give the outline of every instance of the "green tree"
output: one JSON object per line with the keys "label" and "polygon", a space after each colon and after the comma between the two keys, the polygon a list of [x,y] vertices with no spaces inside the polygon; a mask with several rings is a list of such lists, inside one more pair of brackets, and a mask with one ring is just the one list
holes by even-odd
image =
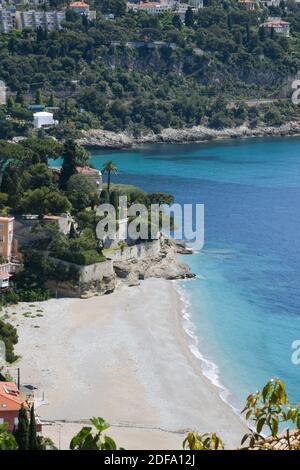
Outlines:
{"label": "green tree", "polygon": [[185,13],[185,25],[188,27],[193,27],[194,23],[194,16],[193,11],[191,7],[188,7]]}
{"label": "green tree", "polygon": [[91,178],[85,175],[80,174],[76,174],[71,176],[67,184],[67,195],[73,206],[77,210],[82,210],[88,207],[92,207],[99,203],[99,197],[97,193],[97,189],[96,182]]}
{"label": "green tree", "polygon": [[14,436],[18,445],[19,450],[28,450],[28,435],[29,423],[27,413],[27,411],[23,405],[22,405],[19,411],[18,420],[18,424],[16,429],[14,432]]}
{"label": "green tree", "polygon": [[36,92],[35,99],[35,103],[38,104],[42,104],[42,94],[40,89],[39,88]]}
{"label": "green tree", "polygon": [[54,96],[52,92],[48,100],[48,106],[50,107],[54,107],[55,103],[54,100]]}
{"label": "green tree", "polygon": [[28,435],[28,450],[36,450],[38,449],[38,445],[36,427],[36,420],[34,410],[34,405],[33,403],[30,409],[30,419]]}
{"label": "green tree", "polygon": [[35,214],[40,217],[46,214],[59,215],[68,212],[71,208],[70,202],[67,197],[61,194],[57,191],[52,191],[45,187],[32,190],[30,189],[25,192],[20,202],[20,210],[24,213]]}
{"label": "green tree", "polygon": [[7,425],[5,424],[1,424],[0,427],[0,450],[18,450],[18,446],[14,436],[10,433],[6,432]]}
{"label": "green tree", "polygon": [[0,340],[4,342],[5,344],[6,358],[7,362],[12,363],[19,357],[15,355],[14,351],[14,347],[18,342],[18,336],[17,331],[15,327],[9,323],[5,322],[2,320],[0,320]]}
{"label": "green tree", "polygon": [[211,433],[205,433],[202,435],[193,432],[189,432],[183,443],[183,448],[195,451],[204,450],[220,450],[224,449],[224,445],[220,437],[215,433],[209,434]]}
{"label": "green tree", "polygon": [[67,188],[67,184],[70,178],[77,173],[76,167],[87,163],[88,157],[88,153],[84,149],[79,147],[73,140],[69,139],[64,143],[63,158],[63,163],[60,175],[59,184],[61,189],[66,190]]}
{"label": "green tree", "polygon": [[102,170],[102,174],[108,173],[107,174],[107,191],[109,195],[110,193],[111,175],[112,174],[117,174],[117,166],[111,161],[107,161],[104,166]]}
{"label": "green tree", "polygon": [[[257,440],[265,440],[261,433],[266,426],[273,437],[277,437],[281,424],[290,422],[295,423],[298,429],[300,429],[300,411],[298,407],[290,404],[289,402],[284,383],[278,379],[271,379],[264,387],[262,391],[258,391],[254,394],[250,394],[247,398],[246,405],[242,412],[245,413],[247,421],[252,420],[254,427],[249,428],[250,432],[244,435],[241,444],[242,444],[249,439],[251,448]],[[289,429],[287,429],[287,440],[289,444]]]}
{"label": "green tree", "polygon": [[182,26],[182,22],[179,15],[177,14],[175,14],[172,19],[172,23],[173,25],[176,29],[181,30]]}
{"label": "green tree", "polygon": [[117,450],[116,442],[110,437],[103,433],[110,427],[102,418],[97,418],[95,417],[90,420],[96,430],[95,434],[92,433],[92,427],[88,426],[82,428],[80,432],[75,436],[73,438],[70,443],[70,450]]}
{"label": "green tree", "polygon": [[22,92],[19,90],[18,90],[16,95],[15,102],[21,105],[22,107],[24,104],[24,98]]}

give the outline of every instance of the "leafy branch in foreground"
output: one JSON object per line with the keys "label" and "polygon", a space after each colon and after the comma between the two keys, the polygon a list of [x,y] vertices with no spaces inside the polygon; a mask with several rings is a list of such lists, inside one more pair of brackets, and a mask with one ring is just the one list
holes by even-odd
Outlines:
{"label": "leafy branch in foreground", "polygon": [[0,450],[17,450],[18,446],[15,439],[13,435],[7,432],[6,431],[7,426],[6,424],[2,424],[1,426],[0,424]]}
{"label": "leafy branch in foreground", "polygon": [[[264,387],[262,392],[258,391],[254,394],[250,394],[247,398],[246,406],[242,411],[245,415],[247,421],[251,419],[254,423],[255,431],[251,428],[249,433],[245,434],[241,442],[241,444],[245,443],[249,438],[250,447],[253,447],[258,440],[264,440],[264,436],[261,435],[264,427],[267,427],[274,438],[278,437],[278,434],[281,424],[290,422],[296,425],[299,430],[300,426],[300,409],[290,404],[289,402],[284,383],[278,379],[271,379]],[[290,448],[289,431],[288,427],[286,431],[286,437]]]}
{"label": "leafy branch in foreground", "polygon": [[99,417],[94,417],[90,420],[97,432],[94,435],[92,432],[92,427],[88,426],[82,428],[80,432],[72,438],[70,445],[70,450],[117,450],[117,446],[114,440],[110,437],[104,434],[104,431],[110,427],[105,421],[105,420]]}
{"label": "leafy branch in foreground", "polygon": [[205,433],[202,435],[193,432],[189,432],[187,436],[183,442],[183,448],[191,450],[224,450],[224,445],[220,437],[215,433],[209,434],[211,433]]}

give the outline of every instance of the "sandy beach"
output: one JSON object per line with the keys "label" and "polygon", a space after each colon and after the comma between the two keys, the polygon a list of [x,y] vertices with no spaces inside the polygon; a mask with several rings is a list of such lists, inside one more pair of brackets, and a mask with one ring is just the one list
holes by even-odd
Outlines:
{"label": "sandy beach", "polygon": [[143,281],[140,286],[126,287],[112,294],[88,299],[53,299],[43,303],[21,304],[5,309],[11,323],[18,325],[19,341],[15,351],[23,357],[19,360],[22,383],[38,387],[37,396],[44,399],[47,403],[38,408],[38,413],[44,422],[43,434],[52,438],[58,447],[67,448],[71,437],[91,416],[103,416],[112,426],[108,433],[116,439],[119,446],[129,449],[180,449],[184,435],[189,429],[204,432],[216,431],[223,439],[227,448],[236,447],[247,428],[238,415],[219,397],[218,390],[202,373],[200,363],[191,353],[188,347],[187,337],[182,327],[181,301],[173,282],[155,279]]}

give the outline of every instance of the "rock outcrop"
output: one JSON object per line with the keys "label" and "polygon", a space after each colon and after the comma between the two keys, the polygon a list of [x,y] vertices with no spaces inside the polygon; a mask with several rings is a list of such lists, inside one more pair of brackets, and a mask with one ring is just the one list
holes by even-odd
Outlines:
{"label": "rock outcrop", "polygon": [[82,132],[81,138],[77,142],[84,146],[91,147],[108,148],[125,149],[143,144],[156,143],[193,143],[232,138],[238,138],[276,136],[291,136],[300,134],[300,122],[294,121],[275,127],[263,125],[251,128],[246,125],[233,128],[221,129],[212,129],[202,126],[195,126],[190,128],[178,129],[168,128],[163,130],[158,134],[150,132],[137,136],[130,132],[123,132],[117,133],[100,129],[92,129]]}
{"label": "rock outcrop", "polygon": [[177,256],[177,252],[182,253],[186,250],[186,252],[191,253],[190,249],[186,248],[183,242],[178,243],[173,240],[165,239],[162,245],[159,255],[152,257],[140,259],[133,258],[125,261],[114,261],[114,270],[119,281],[130,286],[139,284],[140,280],[146,279],[152,277],[170,280],[189,278],[195,277],[188,265],[180,261]]}

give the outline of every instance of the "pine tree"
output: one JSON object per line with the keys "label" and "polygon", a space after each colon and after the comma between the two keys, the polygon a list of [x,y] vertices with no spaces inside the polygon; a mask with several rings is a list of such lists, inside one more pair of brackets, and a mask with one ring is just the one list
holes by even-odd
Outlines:
{"label": "pine tree", "polygon": [[15,102],[21,104],[23,107],[24,103],[24,100],[22,92],[19,90],[18,90],[16,95]]}
{"label": "pine tree", "polygon": [[50,107],[54,107],[54,96],[52,92],[48,100],[48,106]]}
{"label": "pine tree", "polygon": [[271,27],[270,38],[274,40],[275,36],[275,31],[273,27],[274,26]]}
{"label": "pine tree", "polygon": [[266,37],[265,30],[262,26],[259,30],[259,35],[260,41],[263,41],[261,42],[265,41]]}
{"label": "pine tree", "polygon": [[74,141],[69,139],[65,142],[64,146],[63,159],[63,163],[60,176],[59,185],[61,189],[65,190],[70,177],[77,173],[76,166],[77,166],[76,157],[76,145]]}
{"label": "pine tree", "polygon": [[100,203],[103,204],[109,203],[109,194],[107,190],[103,189],[101,192],[100,197]]}
{"label": "pine tree", "polygon": [[232,29],[232,20],[230,12],[228,15],[227,22],[229,31],[233,30]]}
{"label": "pine tree", "polygon": [[36,104],[42,104],[42,95],[40,90],[38,89],[36,93],[36,95],[35,100]]}
{"label": "pine tree", "polygon": [[38,446],[36,430],[36,423],[34,409],[34,405],[32,405],[30,411],[30,421],[28,435],[28,450],[37,450]]}
{"label": "pine tree", "polygon": [[17,442],[20,451],[21,450],[28,450],[28,428],[29,424],[27,415],[27,411],[24,407],[23,405],[22,405],[19,411],[18,420],[18,424],[17,428],[14,433],[14,436]]}
{"label": "pine tree", "polygon": [[246,25],[246,40],[247,44],[249,43],[250,39],[250,27],[248,22]]}
{"label": "pine tree", "polygon": [[191,7],[188,7],[188,8],[185,13],[185,25],[188,27],[192,27],[194,24],[194,16],[193,11]]}
{"label": "pine tree", "polygon": [[10,96],[12,95],[8,96],[7,103],[7,108],[9,114],[11,112],[13,108],[15,103],[14,104],[14,100],[12,96]]}
{"label": "pine tree", "polygon": [[176,29],[181,30],[182,26],[182,22],[179,15],[177,14],[175,14],[172,19],[172,23],[173,25]]}

